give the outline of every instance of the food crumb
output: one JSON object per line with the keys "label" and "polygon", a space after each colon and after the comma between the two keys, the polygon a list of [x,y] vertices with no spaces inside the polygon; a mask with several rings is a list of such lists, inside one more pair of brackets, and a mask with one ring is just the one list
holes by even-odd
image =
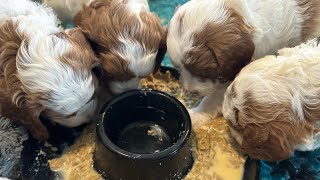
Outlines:
{"label": "food crumb", "polygon": [[155,130],[148,130],[147,133],[150,137],[151,136],[155,135]]}
{"label": "food crumb", "polygon": [[41,149],[38,154],[38,155],[42,155],[45,156],[47,154]]}
{"label": "food crumb", "polygon": [[54,146],[46,141],[44,145],[46,147],[51,147]]}
{"label": "food crumb", "polygon": [[58,151],[59,150],[55,147],[51,147],[50,149],[54,152]]}

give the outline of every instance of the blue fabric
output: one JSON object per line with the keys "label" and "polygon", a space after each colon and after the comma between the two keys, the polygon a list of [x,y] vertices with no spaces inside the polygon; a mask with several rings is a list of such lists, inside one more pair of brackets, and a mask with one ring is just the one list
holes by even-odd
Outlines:
{"label": "blue fabric", "polygon": [[261,166],[260,171],[260,180],[285,180],[289,179],[308,180],[320,180],[320,149],[316,150],[311,152],[295,152],[294,156],[287,160],[276,162],[261,162],[260,165]]}

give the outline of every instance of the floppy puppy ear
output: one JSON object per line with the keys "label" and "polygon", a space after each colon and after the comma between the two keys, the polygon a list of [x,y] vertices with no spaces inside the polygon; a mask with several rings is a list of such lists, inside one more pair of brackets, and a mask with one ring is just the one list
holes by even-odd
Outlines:
{"label": "floppy puppy ear", "polygon": [[[98,9],[92,8],[96,6],[92,5],[89,5],[91,6],[83,6],[83,9],[81,10],[74,16],[73,21],[75,25],[79,27],[81,31],[85,34],[88,39],[95,42],[99,44],[99,42],[105,42],[107,37],[110,35],[109,33],[104,31],[105,26],[107,26],[110,20],[109,16],[105,13],[109,11],[108,6],[106,7],[101,5]],[[108,44],[108,42],[105,43]]]}
{"label": "floppy puppy ear", "polygon": [[160,68],[161,64],[163,60],[167,50],[167,45],[166,47],[167,41],[166,42],[167,34],[167,30],[165,30],[165,32],[160,42],[158,51],[155,61],[155,67],[153,73],[156,73]]}
{"label": "floppy puppy ear", "polygon": [[234,79],[236,75],[241,69],[243,67],[250,62],[255,50],[255,46],[251,37],[252,28],[246,25],[241,16],[231,9],[229,9],[230,17],[225,22],[217,24],[211,23],[209,24],[200,31],[194,34],[194,41],[193,48],[187,54],[185,64],[186,68],[194,74],[204,78],[217,79],[221,81],[230,81]]}
{"label": "floppy puppy ear", "polygon": [[186,60],[183,62],[186,69],[191,73],[198,77],[203,78],[209,77],[211,79],[216,79],[218,76],[217,72],[218,64],[216,56],[214,52],[206,46],[202,45],[197,45],[199,46],[196,46],[190,51],[186,54]]}
{"label": "floppy puppy ear", "polygon": [[[217,62],[221,68],[220,72],[218,69],[218,76],[219,76],[225,77],[225,80],[229,80],[230,81],[234,79],[236,75],[240,72],[240,70],[250,62],[254,53],[255,48],[254,44],[249,36],[250,35],[242,34],[241,37],[242,38],[230,37],[233,38],[229,41],[231,42],[230,46],[226,47],[220,47],[216,50],[217,46],[223,46],[223,41],[221,44],[219,43],[215,46],[214,42],[208,43],[208,46],[211,51],[215,53],[215,57],[217,58]],[[225,51],[220,51],[219,52],[219,48],[224,49],[225,48]]]}
{"label": "floppy puppy ear", "polygon": [[30,109],[28,114],[26,114],[25,119],[26,120],[22,122],[25,126],[31,133],[33,137],[33,138],[44,141],[48,139],[49,137],[49,133],[47,129],[41,121],[40,119],[40,115],[42,111],[40,107],[34,109]]}
{"label": "floppy puppy ear", "polygon": [[100,58],[104,60],[101,62],[102,67],[105,72],[106,77],[111,80],[116,80],[123,81],[131,79],[135,75],[129,70],[128,66],[128,62],[112,54],[105,54],[101,53],[100,56]]}
{"label": "floppy puppy ear", "polygon": [[276,161],[283,160],[289,158],[293,154],[295,149],[304,142],[304,139],[308,137],[314,130],[312,125],[308,123],[300,123],[294,124],[294,122],[282,121],[272,121],[267,123],[261,124],[250,124],[246,126],[243,130],[243,138],[241,146],[242,150],[250,156],[257,159],[271,161]]}
{"label": "floppy puppy ear", "polygon": [[[277,122],[271,122],[266,124],[260,125],[250,124],[244,128],[242,144],[241,145],[242,150],[250,156],[261,160],[274,161],[283,160],[289,158],[293,153],[294,149],[293,145],[288,138],[288,133],[292,134],[292,129],[291,125],[285,123]],[[287,130],[282,128],[288,128],[288,132],[286,132]]]}
{"label": "floppy puppy ear", "polygon": [[81,27],[83,22],[86,21],[92,17],[90,16],[95,16],[96,14],[96,10],[97,10],[103,7],[109,7],[111,4],[111,0],[96,0],[92,2],[91,2],[89,6],[87,5],[83,5],[82,9],[73,17],[73,23],[76,25]]}
{"label": "floppy puppy ear", "polygon": [[[33,105],[28,97],[25,89],[17,75],[17,62],[19,58],[19,49],[24,46],[27,46],[27,39],[23,40],[19,35],[16,30],[17,26],[14,22],[10,21],[6,21],[0,28],[0,60],[0,71],[2,71],[0,76],[0,112],[3,116],[8,118],[15,122],[19,123],[26,127],[32,134],[36,139],[44,140],[48,139],[48,132],[45,126],[40,122],[39,116],[42,110],[41,110],[40,106]],[[40,102],[38,98],[36,102]],[[23,59],[25,61],[29,60]]]}
{"label": "floppy puppy ear", "polygon": [[83,21],[84,21],[90,18],[90,16],[94,13],[96,13],[93,11],[95,10],[90,7],[86,5],[83,5],[83,8],[79,11],[78,12],[73,18],[72,20],[73,22],[76,26],[80,26],[81,27]]}
{"label": "floppy puppy ear", "polygon": [[[7,100],[9,99],[3,100],[6,98],[0,98],[0,111],[3,116],[8,118],[14,122],[21,124],[23,126],[32,134],[33,138],[40,140],[47,140],[49,137],[49,133],[47,129],[42,123],[39,117],[40,117],[40,113],[42,112],[42,108],[39,106],[34,106],[27,102],[26,98],[24,97],[24,93],[23,93],[17,89],[13,89],[14,92],[9,93],[13,95],[11,103]],[[23,103],[18,102],[23,100]],[[3,96],[7,96],[5,95],[3,94]]]}
{"label": "floppy puppy ear", "polygon": [[304,143],[306,139],[313,135],[315,129],[312,121],[298,119],[296,114],[292,109],[291,101],[281,100],[281,102],[275,101],[273,103],[264,101],[252,93],[247,91],[247,92],[241,93],[245,100],[239,105],[239,110],[237,114],[237,125],[236,126],[229,123],[230,126],[237,130],[239,134],[242,134],[242,139],[241,146],[242,150],[250,156],[257,159],[271,161],[283,160],[289,158],[298,147]]}

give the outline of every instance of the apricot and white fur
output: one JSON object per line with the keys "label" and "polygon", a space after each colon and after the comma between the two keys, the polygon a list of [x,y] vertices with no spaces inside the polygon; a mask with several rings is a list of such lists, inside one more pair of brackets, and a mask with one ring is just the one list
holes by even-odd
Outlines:
{"label": "apricot and white fur", "polygon": [[[216,117],[221,110],[221,104],[223,100],[223,95],[227,87],[241,68],[252,60],[257,59],[269,54],[276,54],[277,50],[284,47],[289,47],[297,45],[307,39],[320,35],[320,0],[266,0],[262,1],[258,0],[192,0],[181,6],[178,7],[168,26],[167,46],[169,55],[172,62],[181,72],[181,81],[186,90],[191,91],[195,91],[205,96],[200,105],[192,111],[206,114],[212,116],[209,119]],[[195,60],[195,65],[188,67],[198,73],[211,66],[211,71],[232,73],[234,76],[222,82],[218,80],[226,78],[222,75],[213,79],[205,75],[201,78],[190,72],[185,65]],[[212,53],[212,59],[204,58],[209,62],[204,62],[196,59],[207,53]],[[246,53],[249,54],[245,58],[234,55],[238,51],[242,51],[241,55]],[[210,30],[208,26],[214,26],[211,31],[218,31],[214,34],[209,34]],[[203,43],[198,43],[200,34],[203,38]],[[230,54],[230,58],[223,59],[224,54]],[[246,41],[238,46],[237,42],[246,39]],[[201,50],[205,47],[211,51],[205,52]],[[239,25],[239,20],[232,20],[237,17],[242,21]],[[219,62],[213,65],[215,58]],[[193,58],[186,58],[190,53]],[[241,38],[243,32],[246,36]],[[210,36],[218,36],[213,38]]]}
{"label": "apricot and white fur", "polygon": [[226,90],[222,110],[225,119],[229,122],[231,133],[240,145],[244,152],[253,157],[258,159],[276,161],[285,159],[290,157],[295,150],[306,151],[311,151],[320,147],[320,81],[320,38],[310,40],[293,48],[284,48],[279,51],[277,56],[270,55],[252,62],[241,70],[239,74]]}
{"label": "apricot and white fur", "polygon": [[[36,138],[40,139],[44,139],[48,138],[48,133],[39,120],[40,115],[44,116],[57,123],[70,127],[74,127],[89,121],[93,118],[95,112],[97,107],[97,101],[94,94],[97,84],[96,77],[92,74],[91,69],[97,62],[92,51],[79,30],[73,29],[64,32],[61,28],[57,26],[59,22],[52,9],[28,0],[3,0],[0,4],[0,26],[1,28],[0,37],[5,39],[0,39],[5,43],[0,45],[0,76],[1,92],[0,113],[4,116],[9,113],[10,119],[20,122],[27,127]],[[12,108],[5,109],[12,104]],[[10,84],[11,80],[15,84]]]}

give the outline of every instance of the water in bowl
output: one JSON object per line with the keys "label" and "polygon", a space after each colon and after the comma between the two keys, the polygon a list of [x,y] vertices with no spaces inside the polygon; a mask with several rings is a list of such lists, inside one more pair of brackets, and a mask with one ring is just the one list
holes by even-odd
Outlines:
{"label": "water in bowl", "polygon": [[130,152],[141,154],[150,154],[160,152],[166,149],[172,145],[172,142],[169,136],[164,127],[152,121],[145,121],[141,120],[143,121],[138,121],[128,125],[122,131],[118,140],[118,146],[123,149]]}

